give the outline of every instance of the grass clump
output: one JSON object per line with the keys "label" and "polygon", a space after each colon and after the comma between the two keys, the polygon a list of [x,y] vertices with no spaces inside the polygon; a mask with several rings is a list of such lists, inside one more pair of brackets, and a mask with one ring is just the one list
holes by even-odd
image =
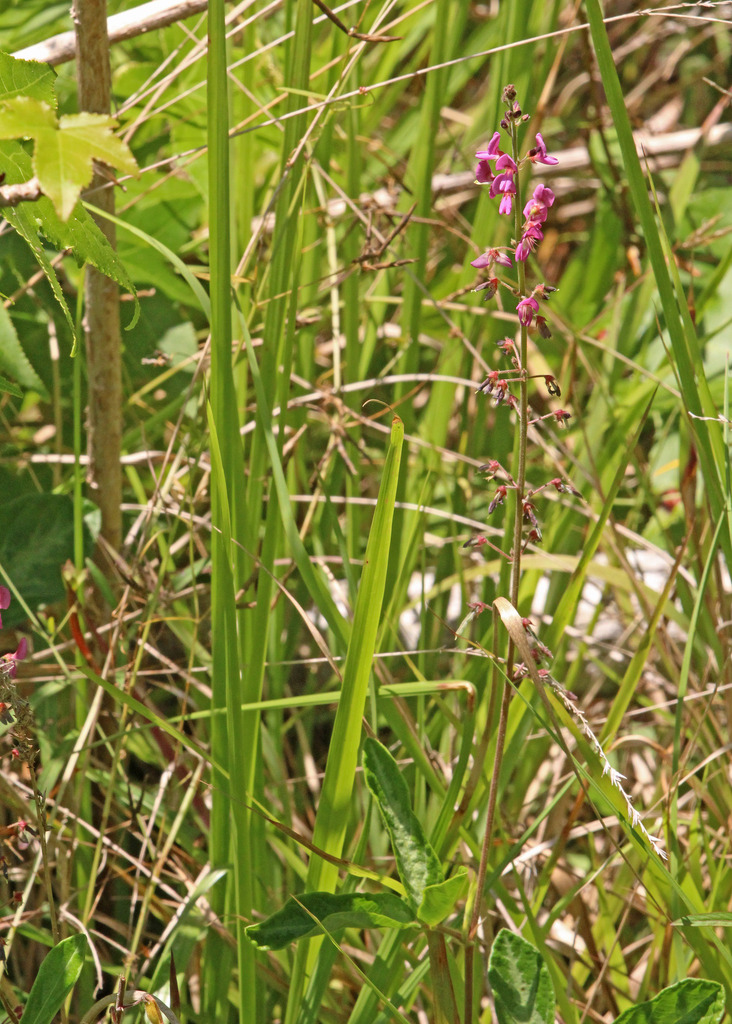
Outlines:
{"label": "grass clump", "polygon": [[[18,219],[35,201],[4,208],[2,353],[3,537],[16,538],[18,517],[34,542],[0,540],[7,649],[3,680],[3,1005],[10,1020],[34,1011],[33,987],[70,971],[55,1005],[64,1019],[86,1021],[142,1006],[150,1020],[507,1022],[525,986],[536,995],[532,1017],[573,1021],[655,1013],[661,1004],[718,1020],[732,991],[732,960],[723,936],[729,902],[730,528],[727,344],[730,209],[724,169],[730,138],[723,78],[728,42],[721,7],[683,12],[629,10],[604,22],[595,0],[586,3],[588,30],[568,5],[379,4],[338,10],[292,1],[273,9],[223,6],[111,44],[112,90],[123,137],[141,170],[116,197],[123,328],[134,288],[141,315],[123,339],[123,544],[102,563],[89,557],[99,515],[84,493],[84,355],[69,356],[83,313],[79,249],[60,247],[47,222]],[[32,1],[0,15],[5,45],[14,51],[70,26],[63,11]],[[75,68],[61,63],[53,89],[60,117],[75,110]],[[6,174],[31,156],[31,144],[9,139],[0,152]]]}

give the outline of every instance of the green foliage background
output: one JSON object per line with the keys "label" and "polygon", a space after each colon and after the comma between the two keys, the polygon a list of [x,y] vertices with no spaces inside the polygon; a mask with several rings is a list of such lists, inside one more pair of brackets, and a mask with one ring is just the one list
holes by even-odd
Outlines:
{"label": "green foliage background", "polygon": [[[518,609],[553,652],[552,675],[573,693],[626,780],[636,808],[670,854],[664,867],[627,823],[629,813],[568,721],[561,721],[589,782],[583,794],[528,682],[521,683],[511,709],[478,949],[483,960],[500,926],[522,931],[548,963],[562,1020],[618,1014],[689,975],[720,982],[732,994],[732,963],[719,920],[730,909],[730,599],[729,364],[731,245],[728,7],[604,10],[612,58],[603,52],[598,4],[404,2],[343,5],[342,26],[394,41],[359,40],[303,0],[229,7],[228,40],[213,32],[209,55],[205,14],[112,45],[114,112],[142,173],[120,180],[118,246],[124,302],[126,540],[114,591],[70,532],[47,565],[32,538],[61,539],[65,514],[46,520],[52,501],[96,525],[73,467],[74,423],[84,405],[82,356],[70,359],[81,273],[69,238],[30,208],[9,213],[0,235],[0,372],[20,384],[23,396],[1,396],[2,515],[11,517],[0,562],[31,615],[21,625],[34,647],[21,679],[35,716],[40,784],[47,797],[52,895],[40,883],[42,865],[10,835],[6,862],[24,911],[4,913],[12,990],[22,1004],[49,940],[48,898],[57,902],[65,935],[87,928],[105,993],[124,969],[130,986],[171,1002],[171,974],[181,990],[180,1019],[376,1021],[434,1011],[423,935],[351,930],[323,943],[257,953],[243,931],[319,881],[338,891],[394,883],[391,848],[357,769],[362,715],[399,760],[415,812],[448,875],[478,863],[496,740],[493,707],[502,676],[483,655],[505,643],[489,605],[507,590],[510,517],[487,512],[496,487],[482,467],[491,460],[510,467],[516,440],[512,413],[474,392],[490,369],[506,366],[495,343],[517,331],[510,292],[482,304],[471,260],[489,246],[510,245],[512,228],[474,178],[474,154],[499,126],[503,85],[513,81],[528,123],[523,150],[540,130],[560,165],[535,169],[558,195],[529,275],[559,287],[545,307],[553,338],[530,338],[530,487],[561,477],[580,495],[542,491],[535,500],[544,541],[526,550]],[[71,27],[66,5],[28,1],[0,12],[0,48],[11,53]],[[27,779],[9,759],[13,729],[6,732],[3,826],[31,813]],[[462,975],[467,916],[461,899],[448,923],[449,969]],[[77,113],[74,62],[56,67],[58,114]],[[348,789],[345,812],[319,816],[326,771]],[[99,981],[89,961],[68,1012],[81,1020]],[[7,166],[29,167],[31,143],[1,143]],[[331,744],[336,704],[362,694]],[[635,170],[628,151],[629,128],[647,140]],[[478,969],[476,1020],[491,1016]],[[361,602],[367,564],[384,580]],[[34,253],[17,229],[20,215],[40,250]],[[548,395],[544,375],[558,379],[562,398]],[[565,429],[550,415],[562,407],[573,415]],[[495,545],[464,547],[478,535]]]}

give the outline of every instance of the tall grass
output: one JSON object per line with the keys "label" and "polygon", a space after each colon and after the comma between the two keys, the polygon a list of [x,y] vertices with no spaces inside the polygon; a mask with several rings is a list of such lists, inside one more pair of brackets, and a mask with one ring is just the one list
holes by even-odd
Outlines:
{"label": "tall grass", "polygon": [[[112,629],[96,619],[81,580],[76,596],[92,661],[76,667],[64,610],[41,612],[30,676],[62,936],[86,926],[109,992],[119,974],[173,1006],[176,980],[182,996],[178,1019],[378,1022],[440,1016],[423,932],[352,929],[269,952],[257,951],[244,930],[302,893],[398,889],[390,845],[360,774],[362,736],[376,734],[396,756],[412,807],[448,878],[466,864],[474,886],[438,930],[461,1021],[491,1019],[483,964],[502,925],[529,937],[548,965],[563,1020],[617,1014],[688,975],[717,980],[732,994],[732,962],[715,924],[728,905],[730,672],[730,500],[726,347],[729,204],[717,149],[674,152],[661,164],[637,155],[631,131],[661,110],[681,128],[713,119],[717,96],[701,79],[719,77],[729,39],[708,11],[678,23],[633,13],[604,25],[599,4],[587,2],[589,33],[577,28],[566,5],[381,4],[336,12],[347,29],[398,39],[373,43],[348,34],[305,0],[236,12],[214,0],[207,16],[124,43],[114,51],[114,84],[143,174],[118,201],[120,252],[143,295],[141,326],[129,334],[126,389],[124,594]],[[515,299],[481,304],[470,259],[516,233],[472,181],[475,151],[492,136],[508,81],[562,162],[549,182],[558,194],[556,217],[528,272],[560,287],[548,305],[552,340],[516,332]],[[573,416],[565,428],[547,418],[527,429],[527,487],[559,475],[581,493],[536,498],[544,541],[528,546],[511,580],[517,518],[487,511],[495,488],[480,469],[491,459],[510,466],[517,446],[513,415],[474,392],[514,334],[529,372],[557,378],[561,402],[528,382],[532,418],[564,406]],[[670,862],[664,867],[638,835],[586,737],[550,695],[553,720],[529,679],[513,685],[505,626],[517,610],[554,654],[552,676],[572,692],[652,833],[662,832]],[[48,906],[30,857],[15,844],[10,878],[26,892],[8,953],[17,992],[28,992],[49,928]],[[26,318],[29,359],[42,366],[36,309],[54,309],[42,282],[16,295],[12,316]],[[102,686],[111,704],[54,717],[55,693]],[[19,772],[8,774],[8,822],[29,797]],[[72,806],[64,763],[80,754],[87,766]],[[6,404],[5,441],[19,437],[21,409]],[[474,885],[491,805],[484,886]],[[11,46],[29,42],[2,12]],[[73,89],[73,73],[61,68],[61,105]],[[92,1000],[91,970],[82,1005],[69,1011],[78,1020]],[[694,61],[677,48],[680,32],[694,42]],[[28,0],[27,34],[43,10]],[[465,1001],[466,948],[475,965]],[[167,365],[140,364],[161,348]],[[58,400],[72,367],[62,360]],[[503,756],[497,756],[504,687]],[[51,461],[47,443],[28,447]]]}

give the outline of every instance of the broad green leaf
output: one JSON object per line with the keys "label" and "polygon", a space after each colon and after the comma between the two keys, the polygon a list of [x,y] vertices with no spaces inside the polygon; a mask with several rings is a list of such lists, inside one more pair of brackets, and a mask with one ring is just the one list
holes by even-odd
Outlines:
{"label": "broad green leaf", "polygon": [[23,95],[56,107],[56,101],[54,85],[56,74],[50,66],[41,62],[19,59],[0,51],[0,103]]}
{"label": "broad green leaf", "polygon": [[724,990],[718,982],[698,979],[686,979],[665,989],[650,1001],[633,1006],[619,1015],[614,1024],[716,1024],[721,1018],[724,1011]]}
{"label": "broad green leaf", "polygon": [[468,888],[469,880],[467,869],[462,866],[456,873],[446,880],[425,887],[422,901],[417,912],[418,918],[426,924],[433,927],[445,920],[455,909],[456,903],[463,898]]}
{"label": "broad green leaf", "polygon": [[47,104],[28,97],[19,97],[4,103],[0,109],[0,138],[31,138],[35,140],[33,167],[44,193],[50,198],[62,220],[69,218],[80,196],[81,191],[91,180],[93,173],[93,159],[116,168],[121,172],[133,174],[137,172],[137,165],[127,145],[113,134],[114,119],[107,115],[84,113],[62,116],[59,120]]}
{"label": "broad green leaf", "polygon": [[51,950],[42,962],[33,984],[23,1011],[23,1024],[50,1024],[66,998],[73,988],[82,970],[87,946],[87,938],[82,934],[77,934],[62,941]]}
{"label": "broad green leaf", "polygon": [[17,381],[22,387],[36,391],[44,398],[48,398],[45,386],[26,356],[11,319],[5,307],[0,302],[0,371],[9,375]]}
{"label": "broad green leaf", "polygon": [[[61,571],[65,562],[74,558],[74,527],[73,502],[69,496],[31,493],[0,504],[0,564],[29,607],[34,611],[39,605],[64,600],[65,588]],[[3,615],[4,626],[11,626],[23,621],[26,615],[20,603],[14,601]],[[91,550],[91,543],[87,533],[84,545]]]}
{"label": "broad green leaf", "polygon": [[390,837],[400,877],[415,910],[422,906],[426,888],[443,882],[443,873],[438,859],[426,836],[419,820],[412,810],[409,791],[399,766],[387,749],[375,739],[369,737],[364,741],[363,758],[364,779],[377,803]]}
{"label": "broad green leaf", "polygon": [[519,935],[503,928],[496,938],[491,951],[488,974],[495,1001],[496,1016],[499,1024],[554,1024],[555,999],[548,969],[537,949]]}
{"label": "broad green leaf", "polygon": [[247,936],[260,948],[278,950],[296,940],[321,933],[320,922],[329,933],[346,926],[361,929],[374,927],[385,928],[401,928],[415,923],[413,914],[405,902],[393,894],[383,893],[378,894],[350,893],[332,894],[320,892],[314,892],[295,899],[291,897],[282,908],[264,921],[246,929]]}

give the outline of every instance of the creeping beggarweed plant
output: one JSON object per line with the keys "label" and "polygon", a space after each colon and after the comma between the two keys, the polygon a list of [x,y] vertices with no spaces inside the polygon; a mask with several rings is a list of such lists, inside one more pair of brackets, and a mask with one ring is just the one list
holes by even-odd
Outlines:
{"label": "creeping beggarweed plant", "polygon": [[[509,470],[493,458],[481,468],[487,480],[496,485],[486,513],[491,516],[512,497],[513,505],[512,546],[507,554],[510,564],[509,600],[499,597],[494,603],[496,627],[499,615],[508,632],[502,703],[496,733],[496,750],[490,785],[484,835],[472,909],[468,923],[465,962],[465,1021],[473,1020],[475,943],[485,911],[483,896],[493,834],[512,686],[530,675],[562,746],[560,727],[544,689],[547,685],[584,735],[602,765],[602,773],[623,797],[631,826],[641,832],[657,856],[667,859],[658,838],[649,834],[622,783],[623,776],[613,767],[573,695],[553,677],[550,669],[538,666],[553,660],[552,652],[538,637],[529,618],[518,616],[522,554],[529,545],[538,545],[543,540],[535,498],[545,489],[581,497],[570,482],[557,475],[533,488],[527,485],[529,427],[548,419],[565,426],[571,414],[563,408],[536,417],[529,406],[529,381],[542,377],[550,398],[561,398],[561,386],[551,374],[529,374],[529,330],[534,327],[542,341],[552,337],[542,306],[556,289],[544,281],[530,287],[526,263],[544,237],[543,229],[557,197],[543,182],[536,185],[529,200],[523,203],[520,170],[529,164],[557,165],[559,159],[549,154],[542,134],[535,133],[535,145],[520,156],[520,129],[529,119],[518,103],[513,85],[504,89],[505,116],[487,146],[477,152],[476,183],[489,186],[491,198],[499,199],[499,214],[514,217],[514,241],[511,247],[489,247],[472,261],[472,266],[488,275],[474,290],[483,292],[484,302],[494,298],[501,288],[511,293],[517,319],[517,340],[506,336],[497,344],[510,369],[491,371],[476,390],[516,414],[518,437],[513,464]],[[458,631],[475,615],[488,608],[483,602],[474,602]],[[487,538],[481,535],[466,542],[469,547],[487,544]],[[515,270],[515,281],[503,280],[503,270]],[[500,652],[494,628],[493,655],[496,660]]]}
{"label": "creeping beggarweed plant", "polygon": [[[474,290],[484,292],[484,301],[494,297],[500,288],[508,289],[516,299],[518,343],[508,336],[497,343],[500,351],[510,364],[509,371],[492,370],[476,391],[492,397],[496,406],[504,405],[515,412],[519,436],[515,463],[510,472],[493,459],[482,467],[487,479],[497,484],[488,508],[489,517],[513,495],[513,541],[510,553],[510,605],[517,610],[521,575],[521,556],[528,546],[541,543],[542,537],[535,497],[546,488],[580,497],[569,481],[555,477],[531,489],[527,485],[528,428],[550,418],[560,425],[566,424],[571,414],[565,409],[554,410],[542,416],[532,416],[529,404],[529,380],[542,377],[550,397],[561,398],[560,385],[551,374],[528,374],[528,333],[533,324],[542,340],[552,337],[546,318],[539,312],[555,288],[544,281],[529,287],[526,262],[543,238],[543,229],[556,198],[552,190],[541,182],[534,187],[531,197],[522,206],[521,169],[528,164],[557,165],[559,159],[549,154],[542,133],[535,133],[535,145],[520,156],[520,127],[530,119],[517,102],[515,87],[508,85],[502,95],[507,108],[500,124],[504,134],[496,130],[486,148],[477,151],[476,183],[489,186],[491,198],[499,199],[499,214],[514,217],[514,245],[487,249],[470,263],[490,276]],[[659,839],[649,834],[622,784],[623,776],[613,768],[572,694],[553,678],[549,669],[536,666],[553,659],[552,652],[539,640],[528,617],[519,620],[527,641],[520,644],[528,653],[528,659],[516,661],[516,639],[510,632],[505,660],[507,681],[517,682],[529,675],[540,686],[548,685],[576,723],[602,763],[602,772],[623,797],[631,824],[643,834],[658,857],[666,858]],[[482,892],[492,832],[511,687],[506,683],[498,728],[497,748],[477,891]],[[499,278],[496,268],[516,270],[516,281],[510,283]],[[480,912],[480,901],[476,901],[470,931],[475,936]],[[487,607],[479,602],[471,606],[470,618]],[[483,544],[487,539],[481,536],[468,540],[468,547]],[[518,387],[518,398],[510,391],[511,385]]]}

